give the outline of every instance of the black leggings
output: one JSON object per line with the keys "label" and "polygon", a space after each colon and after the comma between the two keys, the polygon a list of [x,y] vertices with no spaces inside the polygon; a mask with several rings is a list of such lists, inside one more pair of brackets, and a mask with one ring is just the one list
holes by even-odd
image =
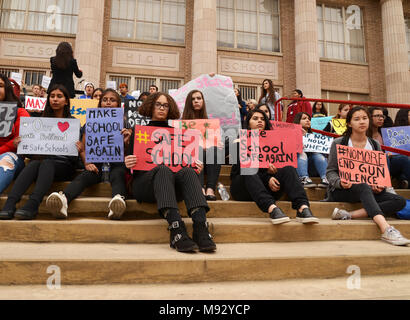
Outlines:
{"label": "black leggings", "polygon": [[[205,186],[206,189],[210,188],[215,191],[221,169],[221,164],[224,163],[224,151],[214,147],[206,149],[203,153],[204,159],[203,157],[204,169],[199,176],[201,186]],[[205,173],[206,171],[207,178],[206,187],[205,184]],[[219,162],[218,159],[218,152],[220,153],[219,158]]]}
{"label": "black leggings", "polygon": [[401,196],[387,192],[384,190],[378,194],[374,194],[370,186],[364,183],[360,184],[353,184],[350,189],[336,189],[329,193],[329,201],[339,202],[338,201],[354,203],[361,202],[369,217],[374,218],[375,216],[380,214],[384,216],[394,215],[399,211],[404,208],[406,204],[406,200]]}
{"label": "black leggings", "polygon": [[75,168],[66,162],[62,162],[49,159],[44,160],[34,160],[29,163],[18,176],[9,195],[3,210],[9,211],[14,210],[17,203],[33,182],[36,181],[35,187],[33,192],[29,197],[29,199],[21,209],[33,212],[37,212],[38,208],[42,201],[44,196],[47,194],[54,181],[66,181],[71,179]]}
{"label": "black leggings", "polygon": [[[66,196],[68,204],[69,203],[80,195],[86,188],[101,182],[102,174],[101,164],[97,166],[99,173],[97,173],[85,170],[72,181],[63,191]],[[126,169],[124,163],[110,163],[110,170],[109,179],[112,189],[112,197],[118,194],[125,197],[126,195],[126,184],[125,179]]]}
{"label": "black leggings", "polygon": [[290,166],[278,169],[276,175],[271,175],[274,177],[280,182],[281,190],[277,192],[273,192],[269,187],[269,185],[265,185],[258,174],[250,175],[237,175],[233,177],[230,190],[234,200],[241,201],[254,201],[263,212],[268,212],[269,207],[277,201],[285,191],[292,203],[292,208],[298,210],[303,205],[310,206],[304,189],[301,184],[295,168]]}
{"label": "black leggings", "polygon": [[202,207],[209,211],[208,205],[202,191],[198,176],[192,168],[184,168],[176,173],[172,172],[169,168],[163,165],[159,165],[150,171],[146,172],[138,172],[134,178],[132,188],[135,199],[139,202],[157,203],[160,214],[162,214],[162,209],[171,208],[178,209],[178,201],[184,200],[189,216],[194,208]]}

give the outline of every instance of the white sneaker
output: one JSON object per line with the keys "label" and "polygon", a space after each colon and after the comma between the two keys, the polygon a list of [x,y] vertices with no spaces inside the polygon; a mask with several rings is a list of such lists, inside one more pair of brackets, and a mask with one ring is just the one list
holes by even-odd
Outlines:
{"label": "white sneaker", "polygon": [[118,194],[113,197],[108,206],[109,210],[108,218],[117,220],[120,219],[126,208],[125,198]]}
{"label": "white sneaker", "polygon": [[49,195],[49,196],[46,201],[46,205],[49,210],[55,218],[60,219],[65,219],[69,216],[68,215],[67,211],[68,207],[66,196],[60,191],[59,193],[55,192]]}
{"label": "white sneaker", "polygon": [[332,219],[335,220],[350,220],[351,218],[351,216],[349,212],[345,210],[341,209],[335,208],[332,214]]}
{"label": "white sneaker", "polygon": [[382,233],[381,240],[382,240],[394,245],[400,246],[410,244],[410,240],[409,240],[402,236],[400,232],[392,226],[391,226],[387,228],[383,234]]}

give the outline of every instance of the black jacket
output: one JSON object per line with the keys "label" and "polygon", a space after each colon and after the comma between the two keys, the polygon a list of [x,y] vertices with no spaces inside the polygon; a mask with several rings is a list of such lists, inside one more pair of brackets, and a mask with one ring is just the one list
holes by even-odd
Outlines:
{"label": "black jacket", "polygon": [[78,78],[82,77],[83,73],[79,70],[76,59],[72,59],[66,69],[61,69],[56,66],[55,61],[55,57],[51,57],[50,60],[52,73],[53,75],[51,80],[49,86],[47,93],[49,93],[50,89],[56,84],[60,84],[65,86],[68,91],[71,99],[75,97],[75,93],[73,77],[73,72]]}

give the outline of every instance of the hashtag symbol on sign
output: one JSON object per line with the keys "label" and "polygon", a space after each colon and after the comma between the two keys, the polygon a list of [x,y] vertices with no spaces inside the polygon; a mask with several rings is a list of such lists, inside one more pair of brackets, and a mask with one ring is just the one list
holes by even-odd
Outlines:
{"label": "hashtag symbol on sign", "polygon": [[143,133],[142,134],[140,130],[137,135],[138,138],[136,140],[140,143],[144,142],[146,145],[149,140],[148,139],[149,135],[145,132]]}
{"label": "hashtag symbol on sign", "polygon": [[25,144],[23,147],[23,150],[27,150],[28,148],[27,144],[26,146]]}

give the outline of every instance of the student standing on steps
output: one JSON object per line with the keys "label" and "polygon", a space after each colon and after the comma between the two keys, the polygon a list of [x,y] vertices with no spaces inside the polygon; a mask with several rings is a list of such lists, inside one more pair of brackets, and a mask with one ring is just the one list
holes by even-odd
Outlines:
{"label": "student standing on steps", "polygon": [[[206,170],[207,178],[206,191],[203,189],[205,196],[208,201],[216,201],[215,191],[219,176],[221,168],[221,164],[218,164],[217,161],[218,147],[212,147],[207,149],[203,151],[204,157],[204,169],[199,175],[201,186],[204,186],[204,173]],[[198,90],[192,90],[187,96],[183,113],[182,118],[184,120],[204,119],[208,119],[205,102],[202,92]],[[205,162],[208,160],[208,163]]]}
{"label": "student standing on steps", "polygon": [[[45,155],[43,156],[34,156],[32,161],[25,167],[16,180],[5,204],[0,214],[0,219],[13,219],[28,220],[35,219],[40,204],[54,181],[66,181],[71,179],[75,171],[75,165],[79,156],[67,156]],[[43,117],[64,119],[73,118],[70,113],[70,101],[69,94],[63,85],[56,85],[50,89],[43,115]],[[36,181],[34,190],[29,199],[21,209],[16,210],[16,205],[20,200],[23,195],[34,181]],[[77,148],[80,149],[80,143],[77,141]]]}
{"label": "student standing on steps", "polygon": [[[86,162],[85,147],[85,142],[86,136],[85,132],[86,124],[82,129],[83,132],[80,155],[86,169],[79,175],[62,191],[53,193],[47,198],[46,205],[55,218],[68,218],[67,208],[70,202],[76,198],[88,187],[102,182],[102,171],[103,163],[99,163],[95,164]],[[126,186],[125,177],[126,171],[124,163],[109,163],[109,179],[112,189],[112,198],[108,206],[108,218],[117,220],[121,218],[126,208],[125,195],[126,197]],[[121,107],[121,100],[119,94],[112,89],[108,89],[103,92],[97,108],[117,108]],[[128,147],[131,131],[125,128],[120,132],[124,137],[124,148]]]}
{"label": "student standing on steps", "polygon": [[[295,168],[290,166],[278,169],[273,164],[267,169],[241,169],[239,163],[232,166],[231,177],[231,193],[234,200],[241,201],[255,201],[259,208],[270,215],[271,220],[273,224],[279,224],[291,221],[276,204],[276,200],[280,198],[284,191],[292,202],[292,208],[296,210],[296,220],[305,224],[318,223],[319,219],[314,217],[309,207],[309,203],[304,189],[301,183]],[[263,111],[256,109],[249,112],[246,121],[246,126],[248,130],[270,130],[271,126],[268,118]],[[241,170],[255,170],[255,174],[243,175]],[[239,162],[239,154],[236,160]],[[234,147],[229,150],[235,150]],[[239,145],[236,149],[239,150]]]}
{"label": "student standing on steps", "polygon": [[[208,230],[208,225],[206,221],[206,213],[209,209],[207,202],[203,194],[198,175],[193,168],[186,167],[175,173],[165,165],[161,164],[149,171],[134,171],[132,185],[133,195],[138,202],[142,202],[157,203],[159,214],[168,221],[170,233],[170,246],[181,252],[192,252],[197,250],[211,252],[216,250],[216,246]],[[168,127],[168,119],[180,119],[180,113],[177,104],[171,96],[165,93],[158,92],[150,95],[140,108],[139,113],[152,119],[149,126],[160,127]],[[180,214],[177,201],[184,199],[188,214],[193,219],[193,241],[188,235]],[[137,155],[130,155],[125,158],[125,164],[128,169],[132,169],[139,161]],[[135,128],[131,138],[130,149],[132,154]],[[202,165],[197,164],[197,168],[199,172],[203,169]]]}
{"label": "student standing on steps", "polygon": [[410,240],[404,238],[398,230],[388,224],[385,218],[386,215],[394,215],[406,205],[406,200],[401,196],[387,192],[384,187],[374,186],[370,186],[366,183],[356,184],[342,182],[339,176],[336,145],[339,144],[361,149],[381,151],[379,143],[372,138],[368,138],[366,134],[369,127],[370,117],[368,111],[364,107],[356,106],[347,114],[346,122],[347,124],[347,129],[343,137],[338,138],[333,141],[330,152],[327,173],[327,178],[329,182],[329,201],[340,201],[354,203],[361,202],[364,208],[350,212],[341,209],[335,208],[331,219],[338,220],[357,219],[371,217],[381,231],[381,239],[393,245],[405,245],[410,243]]}

